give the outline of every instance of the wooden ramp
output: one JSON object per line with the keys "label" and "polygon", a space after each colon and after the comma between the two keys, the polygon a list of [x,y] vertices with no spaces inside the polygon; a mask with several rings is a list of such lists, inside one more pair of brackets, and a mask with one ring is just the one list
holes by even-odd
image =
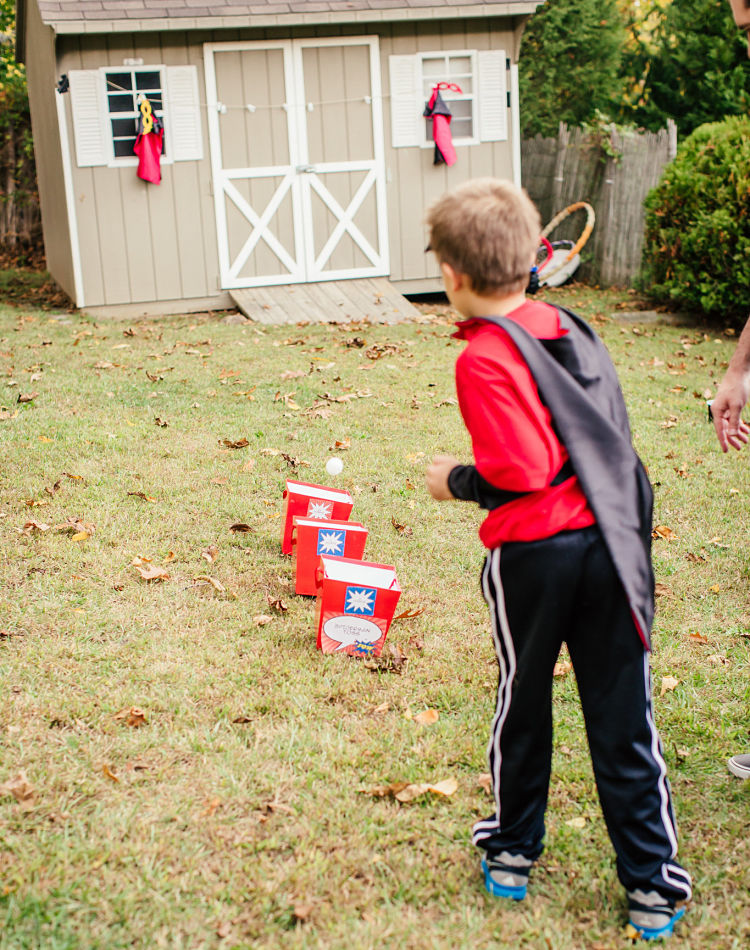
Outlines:
{"label": "wooden ramp", "polygon": [[386,277],[325,282],[304,283],[229,290],[229,294],[239,309],[251,320],[265,324],[296,324],[302,322],[333,322],[338,323],[367,321],[375,323],[395,323],[415,319],[420,314],[393,286]]}

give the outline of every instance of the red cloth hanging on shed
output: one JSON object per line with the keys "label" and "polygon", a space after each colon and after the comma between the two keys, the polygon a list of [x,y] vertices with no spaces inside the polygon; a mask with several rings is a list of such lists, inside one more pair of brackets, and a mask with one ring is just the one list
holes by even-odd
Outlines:
{"label": "red cloth hanging on shed", "polygon": [[455,84],[442,82],[433,87],[431,98],[426,105],[423,115],[432,120],[433,139],[435,146],[433,165],[444,163],[450,166],[456,163],[457,157],[452,141],[452,136],[450,128],[452,113],[440,94],[440,89],[447,89],[461,93],[460,87]]}
{"label": "red cloth hanging on shed", "polygon": [[145,96],[139,105],[141,116],[138,121],[138,133],[133,149],[139,160],[137,171],[138,177],[150,183],[157,184],[161,183],[161,174],[160,161],[163,150],[164,131],[163,124],[157,116],[153,114],[149,100]]}

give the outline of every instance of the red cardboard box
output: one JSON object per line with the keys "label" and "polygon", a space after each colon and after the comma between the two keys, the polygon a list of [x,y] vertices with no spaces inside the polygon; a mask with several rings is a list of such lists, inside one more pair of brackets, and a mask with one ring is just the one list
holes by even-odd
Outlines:
{"label": "red cardboard box", "polygon": [[317,581],[316,574],[321,555],[359,559],[363,557],[368,531],[361,523],[347,521],[322,521],[305,518],[293,517],[292,543],[296,574],[295,593],[303,595],[315,595],[317,591]]}
{"label": "red cardboard box", "polygon": [[282,554],[289,554],[293,551],[291,541],[294,516],[313,518],[317,520],[348,520],[353,506],[353,499],[348,491],[329,488],[322,486],[287,480],[283,497],[286,501],[284,513],[281,544]]}
{"label": "red cardboard box", "polygon": [[321,555],[319,568],[317,645],[325,653],[344,652],[351,655],[380,655],[401,593],[394,567],[348,558],[332,558]]}

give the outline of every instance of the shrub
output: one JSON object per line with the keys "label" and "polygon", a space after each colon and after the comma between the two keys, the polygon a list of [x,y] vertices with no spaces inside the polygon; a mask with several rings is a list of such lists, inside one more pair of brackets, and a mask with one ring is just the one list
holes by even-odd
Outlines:
{"label": "shrub", "polygon": [[750,117],[736,117],[698,127],[680,146],[675,160],[667,167],[659,184],[646,198],[646,230],[640,288],[654,299],[693,311],[702,311],[707,317],[722,323],[744,320],[750,310]]}

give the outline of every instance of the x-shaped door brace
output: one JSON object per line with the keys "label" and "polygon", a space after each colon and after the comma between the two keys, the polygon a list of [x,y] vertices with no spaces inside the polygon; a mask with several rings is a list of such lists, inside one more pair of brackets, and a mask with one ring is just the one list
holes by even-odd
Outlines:
{"label": "x-shaped door brace", "polygon": [[229,269],[230,278],[236,279],[261,238],[276,255],[292,276],[298,276],[299,266],[269,228],[270,222],[294,182],[294,172],[288,169],[283,179],[260,217],[235,187],[228,176],[223,176],[222,187],[229,198],[233,201],[237,208],[253,226],[253,230]]}
{"label": "x-shaped door brace", "polygon": [[[316,167],[308,179],[311,186],[338,220],[335,227],[314,263],[315,272],[320,273],[346,230],[371,263],[377,267],[380,263],[380,256],[353,222],[353,218],[376,181],[376,168],[371,167],[345,211],[328,189],[324,186],[316,173],[326,174],[325,168]],[[347,169],[347,171],[354,171],[357,169]]]}

